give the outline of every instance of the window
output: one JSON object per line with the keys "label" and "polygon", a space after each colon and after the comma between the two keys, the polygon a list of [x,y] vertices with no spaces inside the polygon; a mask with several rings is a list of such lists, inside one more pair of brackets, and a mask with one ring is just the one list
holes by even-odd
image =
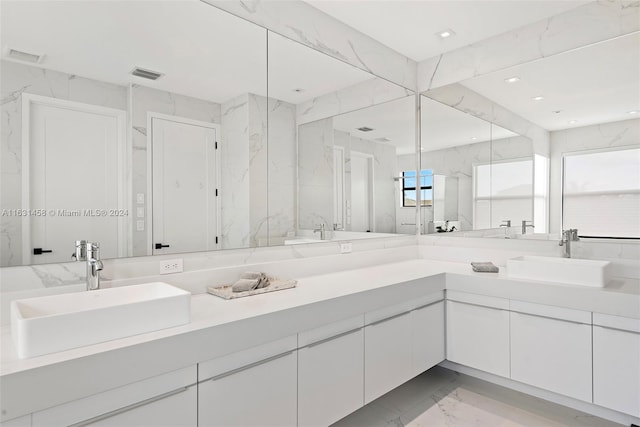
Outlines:
{"label": "window", "polygon": [[533,159],[515,159],[506,161],[496,162],[489,164],[478,164],[474,166],[473,209],[473,229],[480,229],[497,228],[505,220],[511,220],[512,225],[520,225],[522,220],[532,221],[533,209],[532,201],[533,179]]}
{"label": "window", "polygon": [[[417,186],[416,171],[405,171],[401,173],[403,177],[402,182],[402,207],[416,207]],[[420,177],[420,190],[421,206],[432,206],[433,200],[433,171],[430,169],[421,170]]]}
{"label": "window", "polygon": [[611,151],[566,154],[563,159],[562,224],[563,229],[576,228],[581,237],[628,238],[640,238],[640,149],[636,147]]}

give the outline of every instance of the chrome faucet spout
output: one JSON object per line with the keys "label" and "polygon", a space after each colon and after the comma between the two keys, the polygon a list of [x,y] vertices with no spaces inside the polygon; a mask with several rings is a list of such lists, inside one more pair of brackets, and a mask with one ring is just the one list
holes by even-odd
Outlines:
{"label": "chrome faucet spout", "polygon": [[320,239],[322,240],[326,240],[326,232],[325,225],[326,224],[322,223],[318,225],[319,228],[313,230],[314,234],[317,232],[321,233],[320,234]]}
{"label": "chrome faucet spout", "polygon": [[578,236],[578,229],[570,229],[566,230],[563,230],[561,239],[558,246],[563,246],[564,250],[563,253],[563,257],[567,258],[571,258],[571,242],[580,240]]}
{"label": "chrome faucet spout", "polygon": [[532,221],[523,220],[521,225],[522,229],[522,233],[523,235],[526,234],[526,230],[528,226],[529,227],[534,228]]}
{"label": "chrome faucet spout", "polygon": [[71,256],[78,261],[86,261],[86,290],[96,290],[100,288],[100,271],[102,271],[104,267],[103,263],[100,259],[99,243],[94,243],[83,240],[80,240],[76,242],[75,253]]}

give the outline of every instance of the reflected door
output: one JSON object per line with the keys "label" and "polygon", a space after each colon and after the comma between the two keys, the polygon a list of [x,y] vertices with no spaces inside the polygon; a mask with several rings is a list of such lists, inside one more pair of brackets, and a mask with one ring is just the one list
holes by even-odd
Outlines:
{"label": "reflected door", "polygon": [[153,211],[152,254],[163,254],[213,250],[219,248],[220,209],[217,186],[219,170],[217,165],[216,146],[217,125],[166,116],[151,117],[152,141],[152,201]]}
{"label": "reflected door", "polygon": [[119,159],[124,148],[124,111],[30,95],[23,98],[28,120],[28,154],[24,156],[23,163],[29,182],[24,185],[26,206],[31,210],[25,217],[24,227],[26,228],[23,260],[27,263],[38,264],[70,261],[76,240],[87,240],[101,243],[101,258],[112,258],[126,255],[126,230],[127,212],[124,208],[125,193],[122,177],[119,172]]}
{"label": "reflected door", "polygon": [[357,152],[351,151],[351,231],[368,232],[373,231],[373,167],[372,156]]}

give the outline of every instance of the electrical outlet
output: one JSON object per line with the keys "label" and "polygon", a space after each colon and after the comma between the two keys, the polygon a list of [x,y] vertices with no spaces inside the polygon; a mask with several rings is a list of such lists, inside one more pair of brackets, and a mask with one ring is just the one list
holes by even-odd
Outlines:
{"label": "electrical outlet", "polygon": [[173,259],[169,260],[165,260],[160,262],[160,270],[159,274],[163,275],[164,274],[179,273],[183,271],[183,259]]}
{"label": "electrical outlet", "polygon": [[342,254],[347,254],[352,252],[352,243],[350,242],[343,242],[345,243],[340,243],[340,250]]}

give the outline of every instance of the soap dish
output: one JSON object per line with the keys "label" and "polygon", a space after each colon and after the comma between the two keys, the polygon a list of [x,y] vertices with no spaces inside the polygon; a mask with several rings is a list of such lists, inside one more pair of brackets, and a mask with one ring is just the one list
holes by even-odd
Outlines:
{"label": "soap dish", "polygon": [[296,287],[298,281],[290,279],[270,279],[270,285],[263,288],[240,292],[233,292],[232,285],[210,286],[207,287],[207,292],[211,294],[227,300],[245,297],[292,288]]}

